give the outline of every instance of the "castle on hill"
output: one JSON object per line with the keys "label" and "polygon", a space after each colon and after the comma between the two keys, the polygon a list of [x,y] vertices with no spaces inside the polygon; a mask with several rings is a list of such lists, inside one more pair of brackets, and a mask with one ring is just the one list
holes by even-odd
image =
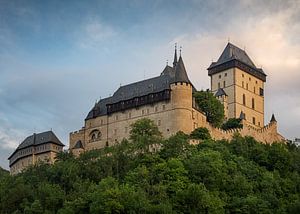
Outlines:
{"label": "castle on hill", "polygon": [[188,134],[198,127],[206,127],[210,132],[214,139],[231,139],[234,133],[238,132],[243,136],[253,136],[255,139],[264,143],[270,143],[285,140],[277,131],[277,122],[273,114],[270,123],[264,125],[264,86],[267,76],[261,68],[257,68],[245,51],[230,43],[228,43],[218,60],[216,62],[212,62],[208,69],[208,74],[211,80],[211,91],[220,101],[224,106],[225,118],[242,118],[243,128],[230,130],[225,131],[214,127],[207,122],[205,114],[198,109],[192,94],[197,91],[193,85],[187,74],[181,53],[178,60],[176,47],[174,56],[173,67],[167,65],[159,76],[122,86],[111,96],[98,101],[85,118],[84,125],[80,130],[70,133],[70,150],[77,155],[84,151],[101,148],[112,145],[121,140],[129,137],[130,125],[140,118],[148,118],[154,121],[157,125],[164,137],[169,137],[179,131],[182,131]]}

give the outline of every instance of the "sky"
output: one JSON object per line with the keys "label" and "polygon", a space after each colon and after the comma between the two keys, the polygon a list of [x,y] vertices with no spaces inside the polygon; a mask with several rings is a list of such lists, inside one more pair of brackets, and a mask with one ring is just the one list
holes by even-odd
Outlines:
{"label": "sky", "polygon": [[209,88],[209,78],[206,70],[212,61],[216,61],[229,41],[246,51],[257,67],[262,67],[268,76],[265,86],[265,124],[275,114],[281,134],[290,140],[300,135],[300,0],[226,0],[222,1],[216,0],[205,1],[199,0],[173,0],[83,1],[53,0],[49,1],[11,0],[0,0],[0,166],[8,169],[8,157],[27,136],[52,129],[64,144],[68,145],[69,133],[82,127],[87,114],[97,100],[111,95],[122,85],[160,75],[167,61],[172,62],[175,41],[182,47],[182,56],[190,79],[198,90]]}

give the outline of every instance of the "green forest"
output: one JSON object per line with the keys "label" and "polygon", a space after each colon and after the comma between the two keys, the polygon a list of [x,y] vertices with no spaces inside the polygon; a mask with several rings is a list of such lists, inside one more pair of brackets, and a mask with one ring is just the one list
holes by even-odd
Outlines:
{"label": "green forest", "polygon": [[[257,142],[251,137],[241,137],[237,133],[231,141],[216,141],[211,138],[207,129],[203,128],[196,129],[190,136],[180,132],[165,140],[151,119],[142,119],[132,125],[129,139],[118,143],[114,146],[83,153],[78,159],[68,152],[58,154],[56,163],[52,165],[40,163],[15,176],[11,176],[4,172],[0,172],[0,213],[58,213],[62,214],[81,213],[244,213],[300,213],[300,149],[292,144],[276,143],[268,145]],[[191,138],[201,140],[198,145],[188,144]]]}

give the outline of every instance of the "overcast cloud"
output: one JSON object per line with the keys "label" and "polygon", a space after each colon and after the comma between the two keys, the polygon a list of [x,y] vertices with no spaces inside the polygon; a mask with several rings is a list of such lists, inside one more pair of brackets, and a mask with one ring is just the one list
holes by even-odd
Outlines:
{"label": "overcast cloud", "polygon": [[183,48],[182,54],[190,78],[198,89],[205,89],[209,87],[209,80],[206,69],[213,60],[217,60],[229,40],[246,51],[258,67],[262,67],[267,74],[265,109],[267,122],[274,112],[279,123],[279,131],[287,138],[299,137],[300,123],[300,10],[300,1],[275,0],[271,1],[254,0],[202,1],[195,0],[187,1],[176,0],[137,1],[26,1],[0,0],[0,166],[8,168],[7,158],[16,146],[27,136],[33,133],[53,129],[60,139],[68,146],[68,132],[80,129],[86,115],[96,100],[110,95],[121,85],[160,74],[167,60],[172,61],[174,43],[178,42]]}

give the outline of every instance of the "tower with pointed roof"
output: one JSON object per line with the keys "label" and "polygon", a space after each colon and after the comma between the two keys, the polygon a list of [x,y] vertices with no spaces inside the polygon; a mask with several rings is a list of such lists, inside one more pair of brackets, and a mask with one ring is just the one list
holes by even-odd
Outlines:
{"label": "tower with pointed roof", "polygon": [[253,62],[245,51],[230,43],[229,42],[216,62],[212,62],[208,69],[208,74],[211,79],[211,91],[217,95],[220,88],[227,94],[227,103],[228,118],[239,118],[239,117],[243,111],[244,119],[247,123],[257,127],[264,127],[264,85],[266,81],[266,75],[262,69],[255,66]]}

